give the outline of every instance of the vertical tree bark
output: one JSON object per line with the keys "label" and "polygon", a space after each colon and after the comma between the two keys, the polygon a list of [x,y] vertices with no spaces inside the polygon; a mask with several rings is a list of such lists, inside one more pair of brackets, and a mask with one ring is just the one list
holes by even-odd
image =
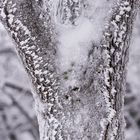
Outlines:
{"label": "vertical tree bark", "polygon": [[[40,140],[124,140],[124,130],[123,101],[125,89],[126,66],[128,58],[128,51],[132,28],[138,2],[138,0],[121,0],[116,4],[111,4],[112,10],[106,17],[106,11],[108,13],[109,8],[104,7],[103,11],[99,10],[98,13],[98,7],[101,2],[89,0],[84,1],[76,0],[59,0],[55,1],[51,0],[0,0],[0,4],[1,20],[11,35],[11,36],[16,43],[18,53],[29,76],[33,84],[34,93],[33,91],[40,132]],[[83,59],[82,54],[76,54],[80,56],[83,62],[79,60],[71,61],[66,64],[64,58],[68,58],[63,53],[63,49],[66,49],[69,44],[63,42],[67,34],[62,34],[68,27],[68,32],[79,25],[79,21],[84,17],[89,24],[92,28],[94,20],[102,21],[106,18],[106,24],[102,27],[103,23],[100,24],[102,36],[84,43],[84,46],[89,46],[86,50]],[[102,3],[108,5],[113,2],[107,0],[103,0]],[[73,44],[75,48],[80,47]],[[94,36],[98,36],[96,31]],[[69,53],[72,57],[76,57]],[[80,52],[82,50],[75,50]]]}

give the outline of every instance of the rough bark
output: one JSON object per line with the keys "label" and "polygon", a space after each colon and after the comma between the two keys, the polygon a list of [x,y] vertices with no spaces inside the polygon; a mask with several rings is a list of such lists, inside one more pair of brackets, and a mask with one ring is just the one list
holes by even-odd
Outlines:
{"label": "rough bark", "polygon": [[[92,0],[83,1],[75,0],[57,0],[54,4],[53,0],[0,0],[0,4],[1,20],[15,42],[18,53],[29,76],[32,82],[34,93],[33,91],[40,132],[40,140],[124,140],[124,136],[123,132],[124,128],[123,107],[123,101],[125,89],[126,66],[128,58],[128,51],[134,18],[136,13],[136,7],[139,0],[121,0],[112,9],[110,17],[107,17],[107,22],[99,44],[94,43],[88,52],[86,62],[84,65],[77,65],[72,63],[69,69],[63,71],[59,68],[58,53],[60,43],[59,40],[59,33],[56,22],[59,20],[60,25],[71,26],[77,26],[77,20],[85,9],[90,7],[90,3],[93,4]],[[71,80],[75,81],[74,85],[68,84]],[[94,19],[94,15],[91,14],[88,18]],[[106,0],[106,4],[111,2]],[[66,82],[68,85],[64,86]]]}

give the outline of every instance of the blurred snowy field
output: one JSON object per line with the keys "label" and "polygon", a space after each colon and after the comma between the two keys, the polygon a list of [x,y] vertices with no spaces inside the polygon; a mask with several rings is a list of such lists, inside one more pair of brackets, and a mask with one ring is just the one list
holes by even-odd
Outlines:
{"label": "blurred snowy field", "polygon": [[[15,51],[15,46],[9,37],[3,26],[0,23],[0,140],[38,140],[38,126],[34,110],[32,109],[34,108],[32,96],[31,94],[29,80],[17,55]],[[127,87],[125,99],[125,107],[126,129],[125,133],[126,137],[126,140],[140,140],[140,14],[139,14],[134,28],[132,40],[130,50],[130,58],[128,66],[127,81]]]}
{"label": "blurred snowy field", "polygon": [[131,43],[130,52],[129,62],[128,66],[127,81],[127,87],[125,99],[125,108],[126,124],[127,122],[126,129],[126,140],[140,140],[140,11],[137,16],[137,17],[133,31],[133,35]]}
{"label": "blurred snowy field", "polygon": [[33,105],[33,101],[31,93],[30,88],[29,80],[25,72],[17,55],[15,50],[15,46],[9,37],[3,26],[0,23],[0,140],[38,140],[38,126],[35,114],[33,110],[34,106]]}

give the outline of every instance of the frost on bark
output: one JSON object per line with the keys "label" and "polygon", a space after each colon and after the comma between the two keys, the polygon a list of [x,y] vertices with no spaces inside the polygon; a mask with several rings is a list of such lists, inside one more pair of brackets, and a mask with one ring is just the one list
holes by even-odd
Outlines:
{"label": "frost on bark", "polygon": [[55,0],[0,0],[0,10],[1,20],[15,42],[18,53],[29,76],[32,82],[33,88],[33,94],[35,101],[36,110],[40,132],[40,140],[124,140],[123,129],[124,129],[123,106],[123,101],[125,89],[126,66],[128,58],[128,51],[132,28],[138,2],[138,0],[121,0],[117,2],[108,0]]}

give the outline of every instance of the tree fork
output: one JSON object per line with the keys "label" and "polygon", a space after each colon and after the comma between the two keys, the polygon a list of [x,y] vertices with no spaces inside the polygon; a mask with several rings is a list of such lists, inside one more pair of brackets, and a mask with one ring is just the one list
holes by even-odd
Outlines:
{"label": "tree fork", "polygon": [[[71,63],[71,69],[63,72],[58,65],[58,52],[61,45],[59,38],[59,33],[56,21],[59,21],[59,25],[72,26],[76,26],[79,18],[88,5],[93,4],[92,0],[83,1],[77,0],[58,0],[54,3],[53,0],[0,0],[0,17],[2,22],[16,44],[16,49],[32,82],[33,88],[33,94],[35,101],[36,111],[39,125],[40,135],[40,140],[124,140],[124,134],[123,97],[124,99],[125,89],[126,67],[128,56],[128,52],[132,30],[133,23],[135,18],[137,6],[139,2],[138,0],[120,0],[112,9],[111,15],[107,19],[107,23],[102,34],[100,44],[94,44],[93,42],[91,49],[88,51],[86,63],[82,66],[78,66],[78,71],[75,70],[75,64]],[[67,81],[71,81],[71,79],[76,81],[74,85],[71,86]],[[74,77],[68,78],[72,75],[68,73],[74,73]],[[106,0],[106,4],[110,3],[110,1]],[[90,18],[94,17],[91,12]],[[63,86],[66,82],[67,86]]]}

